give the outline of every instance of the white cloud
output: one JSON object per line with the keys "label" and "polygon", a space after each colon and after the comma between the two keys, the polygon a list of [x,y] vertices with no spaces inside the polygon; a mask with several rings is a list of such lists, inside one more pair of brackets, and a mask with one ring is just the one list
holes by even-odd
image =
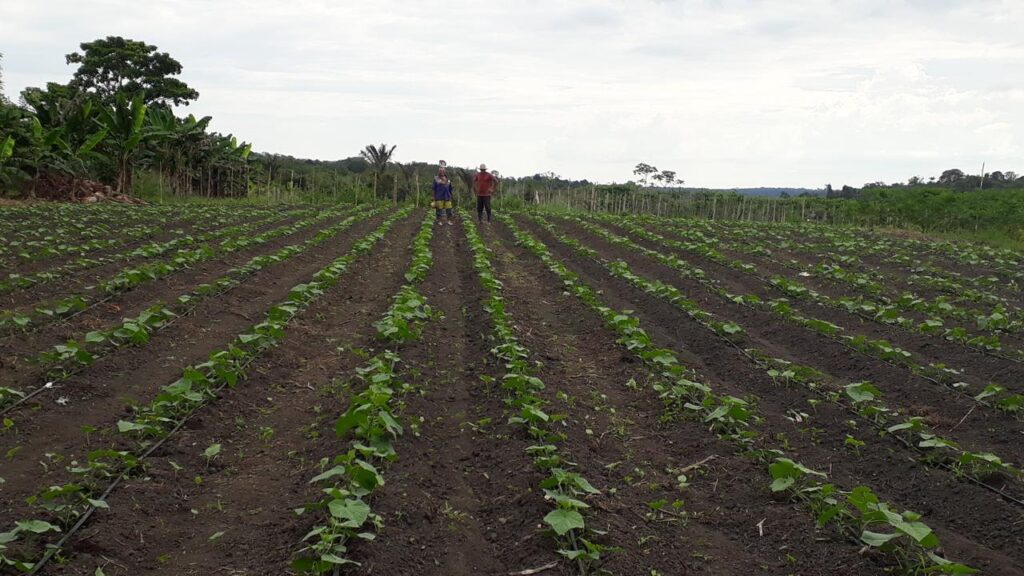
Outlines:
{"label": "white cloud", "polygon": [[256,149],[323,158],[348,157],[370,142],[396,143],[398,160],[446,158],[454,164],[471,165],[484,161],[511,175],[551,170],[565,176],[603,181],[626,180],[639,160],[675,170],[693,186],[857,184],[939,172],[953,166],[1024,170],[1022,86],[1024,3],[1014,0],[807,0],[790,2],[654,0],[508,0],[483,3],[453,0],[355,2],[236,0],[121,1],[13,0],[0,4],[0,30],[8,95],[48,80],[66,80],[71,72],[62,60],[79,42],[114,34],[145,40],[178,57],[185,67],[183,78],[202,93],[188,111],[214,117],[214,128],[256,143]]}

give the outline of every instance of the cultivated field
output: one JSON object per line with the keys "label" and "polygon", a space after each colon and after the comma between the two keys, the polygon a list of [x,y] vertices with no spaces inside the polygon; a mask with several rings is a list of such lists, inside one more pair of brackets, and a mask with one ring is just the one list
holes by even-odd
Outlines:
{"label": "cultivated field", "polygon": [[839,228],[557,213],[500,215],[495,224],[436,226],[425,209],[341,205],[329,207],[199,204],[169,207],[53,205],[0,209],[0,574],[213,575],[326,573],[396,575],[562,574],[683,575],[950,573],[1024,574],[1024,258],[1017,253]]}

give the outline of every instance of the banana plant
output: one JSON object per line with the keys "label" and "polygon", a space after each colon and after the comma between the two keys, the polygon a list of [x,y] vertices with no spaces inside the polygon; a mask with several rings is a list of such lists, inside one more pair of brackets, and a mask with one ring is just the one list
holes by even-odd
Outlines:
{"label": "banana plant", "polygon": [[13,136],[8,135],[0,144],[0,191],[11,186],[19,179],[24,176],[24,173],[10,162],[14,152],[15,146],[15,141]]}
{"label": "banana plant", "polygon": [[107,143],[114,161],[117,176],[116,191],[123,193],[129,191],[132,185],[134,168],[144,143],[157,138],[166,136],[166,133],[148,129],[145,123],[148,108],[144,102],[144,94],[135,94],[130,101],[126,95],[119,93],[112,107],[103,109],[100,118],[101,125],[107,130]]}

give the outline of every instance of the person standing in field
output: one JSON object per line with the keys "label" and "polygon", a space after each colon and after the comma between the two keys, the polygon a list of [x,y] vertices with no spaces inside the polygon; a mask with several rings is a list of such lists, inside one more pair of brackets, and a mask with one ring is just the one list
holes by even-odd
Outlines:
{"label": "person standing in field", "polygon": [[449,225],[453,225],[452,185],[446,173],[445,163],[441,162],[438,172],[433,181],[433,194],[435,211],[437,224],[443,225],[446,220]]}
{"label": "person standing in field", "polygon": [[492,215],[491,198],[495,188],[496,182],[495,178],[487,169],[486,164],[481,164],[478,171],[473,180],[473,190],[477,198],[477,204],[478,222],[483,222],[483,214],[486,209],[487,221],[490,224]]}

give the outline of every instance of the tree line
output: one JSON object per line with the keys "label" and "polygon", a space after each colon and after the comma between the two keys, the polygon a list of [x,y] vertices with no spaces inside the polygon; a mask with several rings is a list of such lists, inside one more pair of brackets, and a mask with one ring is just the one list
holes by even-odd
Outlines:
{"label": "tree line", "polygon": [[[176,115],[173,107],[185,107],[199,98],[199,93],[178,78],[183,66],[175,58],[144,42],[112,36],[80,44],[80,50],[65,56],[65,61],[76,68],[67,83],[52,82],[23,90],[17,104],[4,95],[0,69],[0,194],[28,198],[40,195],[63,200],[74,196],[78,184],[96,182],[109,186],[115,193],[180,196],[235,197],[258,195],[267,197],[365,201],[370,198],[428,202],[429,184],[439,165],[419,162],[397,163],[394,158],[396,146],[370,145],[353,157],[331,161],[305,159],[279,154],[253,152],[250,143],[210,130],[211,116]],[[473,173],[472,169],[449,169],[457,190],[467,197]]]}
{"label": "tree line", "polygon": [[896,182],[888,184],[882,181],[866,183],[860,188],[844,185],[839,189],[835,189],[829,184],[825,186],[826,198],[856,199],[865,190],[921,188],[939,188],[959,192],[966,192],[982,190],[995,190],[1024,189],[1024,176],[1012,171],[994,171],[977,174],[969,174],[958,168],[946,169],[938,176],[933,176],[926,178],[919,176],[914,176],[908,179],[906,183]]}
{"label": "tree line", "polygon": [[30,87],[21,92],[18,104],[0,97],[0,191],[26,196],[65,194],[79,181],[97,181],[110,186],[116,193],[131,193],[136,174],[145,169],[158,175],[174,195],[237,196],[246,194],[250,175],[250,145],[209,129],[211,117],[177,116],[171,106],[185,106],[199,97],[199,93],[177,78],[183,66],[168,54],[143,42],[113,36],[80,44],[80,50],[65,56],[67,64],[77,66],[68,83],[50,82],[43,87]]}

